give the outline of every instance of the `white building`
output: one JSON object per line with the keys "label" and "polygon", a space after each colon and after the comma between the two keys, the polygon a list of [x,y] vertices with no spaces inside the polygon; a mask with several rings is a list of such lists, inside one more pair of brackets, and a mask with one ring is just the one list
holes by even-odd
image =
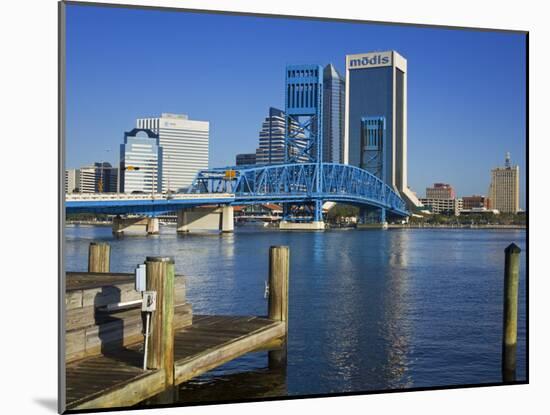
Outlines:
{"label": "white building", "polygon": [[89,166],[87,167],[81,167],[79,170],[80,174],[79,175],[79,184],[78,188],[81,193],[96,193],[96,168],[93,166]]}
{"label": "white building", "polygon": [[159,145],[162,149],[162,192],[170,190],[175,191],[179,189],[189,187],[199,170],[208,169],[209,151],[209,121],[190,120],[186,114],[179,114],[162,113],[160,117],[152,118],[141,118],[137,120],[137,128],[149,129],[159,136]]}
{"label": "white building", "polygon": [[445,213],[452,213],[456,216],[458,216],[463,207],[463,202],[461,198],[421,198],[420,202],[434,214]]}
{"label": "white building", "polygon": [[73,193],[80,190],[79,188],[80,184],[80,169],[68,169],[66,170],[65,171],[65,192],[66,194]]}

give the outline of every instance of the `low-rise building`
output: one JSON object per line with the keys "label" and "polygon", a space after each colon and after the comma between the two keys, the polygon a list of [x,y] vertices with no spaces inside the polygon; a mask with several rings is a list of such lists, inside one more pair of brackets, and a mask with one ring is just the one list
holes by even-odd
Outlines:
{"label": "low-rise building", "polygon": [[472,209],[481,208],[490,209],[490,204],[489,200],[486,196],[478,195],[473,195],[471,196],[466,196],[462,197],[463,203],[463,210],[468,210]]}
{"label": "low-rise building", "polygon": [[456,199],[456,194],[454,188],[450,184],[442,183],[434,183],[433,187],[426,188],[426,198],[431,199]]}
{"label": "low-rise building", "polygon": [[435,214],[453,214],[457,216],[459,215],[462,207],[462,199],[458,198],[429,198],[421,198],[420,201],[425,207]]}

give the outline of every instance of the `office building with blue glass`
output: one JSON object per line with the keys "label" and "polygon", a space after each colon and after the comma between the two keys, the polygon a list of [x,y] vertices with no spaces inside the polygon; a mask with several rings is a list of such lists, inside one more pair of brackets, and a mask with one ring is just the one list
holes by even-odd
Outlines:
{"label": "office building with blue glass", "polygon": [[346,56],[346,107],[344,142],[344,162],[367,170],[379,177],[400,194],[410,209],[421,205],[414,193],[407,186],[407,60],[395,51],[385,51],[350,55]]}
{"label": "office building with blue glass", "polygon": [[136,192],[151,193],[156,193],[161,191],[162,187],[162,148],[159,144],[159,135],[149,129],[136,128],[124,134],[124,142],[120,147],[120,174],[121,192],[128,193]]}

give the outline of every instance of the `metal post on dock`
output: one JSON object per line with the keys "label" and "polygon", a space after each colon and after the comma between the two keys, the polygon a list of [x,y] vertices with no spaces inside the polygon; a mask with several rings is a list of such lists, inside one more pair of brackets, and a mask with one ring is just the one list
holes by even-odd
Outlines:
{"label": "metal post on dock", "polygon": [[88,268],[88,272],[102,273],[106,273],[110,272],[110,245],[106,243],[91,242],[89,246]]}
{"label": "metal post on dock", "polygon": [[[285,332],[288,333],[288,299],[289,277],[289,246],[271,246],[269,253],[269,286],[268,309],[268,317],[273,320],[277,320],[285,322],[287,326]],[[286,334],[282,346],[279,350],[273,350],[268,352],[270,368],[279,367],[286,367],[287,353],[287,341]]]}
{"label": "metal post on dock", "polygon": [[517,338],[518,295],[520,255],[521,250],[516,244],[512,243],[505,250],[505,266],[503,328],[502,359],[502,376],[504,382],[514,382],[516,377],[516,360]]}
{"label": "metal post on dock", "polygon": [[166,378],[166,387],[174,384],[174,328],[173,324],[174,314],[174,289],[175,267],[173,257],[147,257],[145,262],[146,266],[146,285],[147,291],[156,291],[156,309],[153,313],[151,321],[150,336],[148,344],[147,364],[146,365],[148,369],[164,369]]}

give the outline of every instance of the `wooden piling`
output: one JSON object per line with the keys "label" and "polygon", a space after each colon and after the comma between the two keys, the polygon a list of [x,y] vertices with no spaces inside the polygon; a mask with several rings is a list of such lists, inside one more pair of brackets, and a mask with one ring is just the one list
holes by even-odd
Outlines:
{"label": "wooden piling", "polygon": [[166,387],[174,384],[174,327],[173,323],[174,315],[174,285],[175,269],[173,257],[146,257],[146,284],[147,290],[156,291],[157,304],[152,316],[151,321],[150,334],[147,361],[147,369],[164,369],[166,378]]}
{"label": "wooden piling", "polygon": [[89,246],[88,268],[88,272],[105,273],[110,272],[110,245],[106,243],[102,243],[92,242]]}
{"label": "wooden piling", "polygon": [[503,326],[502,361],[502,374],[504,382],[511,382],[515,381],[516,369],[517,331],[518,299],[519,273],[520,257],[521,250],[516,244],[512,243],[505,250],[505,274],[504,297]]}
{"label": "wooden piling", "polygon": [[[269,253],[269,286],[268,309],[268,315],[269,319],[281,321],[286,323],[285,333],[288,333],[288,299],[289,277],[289,246],[271,246]],[[287,353],[286,334],[282,346],[279,350],[273,350],[268,353],[269,359],[269,367],[273,368],[278,367],[286,367]]]}

